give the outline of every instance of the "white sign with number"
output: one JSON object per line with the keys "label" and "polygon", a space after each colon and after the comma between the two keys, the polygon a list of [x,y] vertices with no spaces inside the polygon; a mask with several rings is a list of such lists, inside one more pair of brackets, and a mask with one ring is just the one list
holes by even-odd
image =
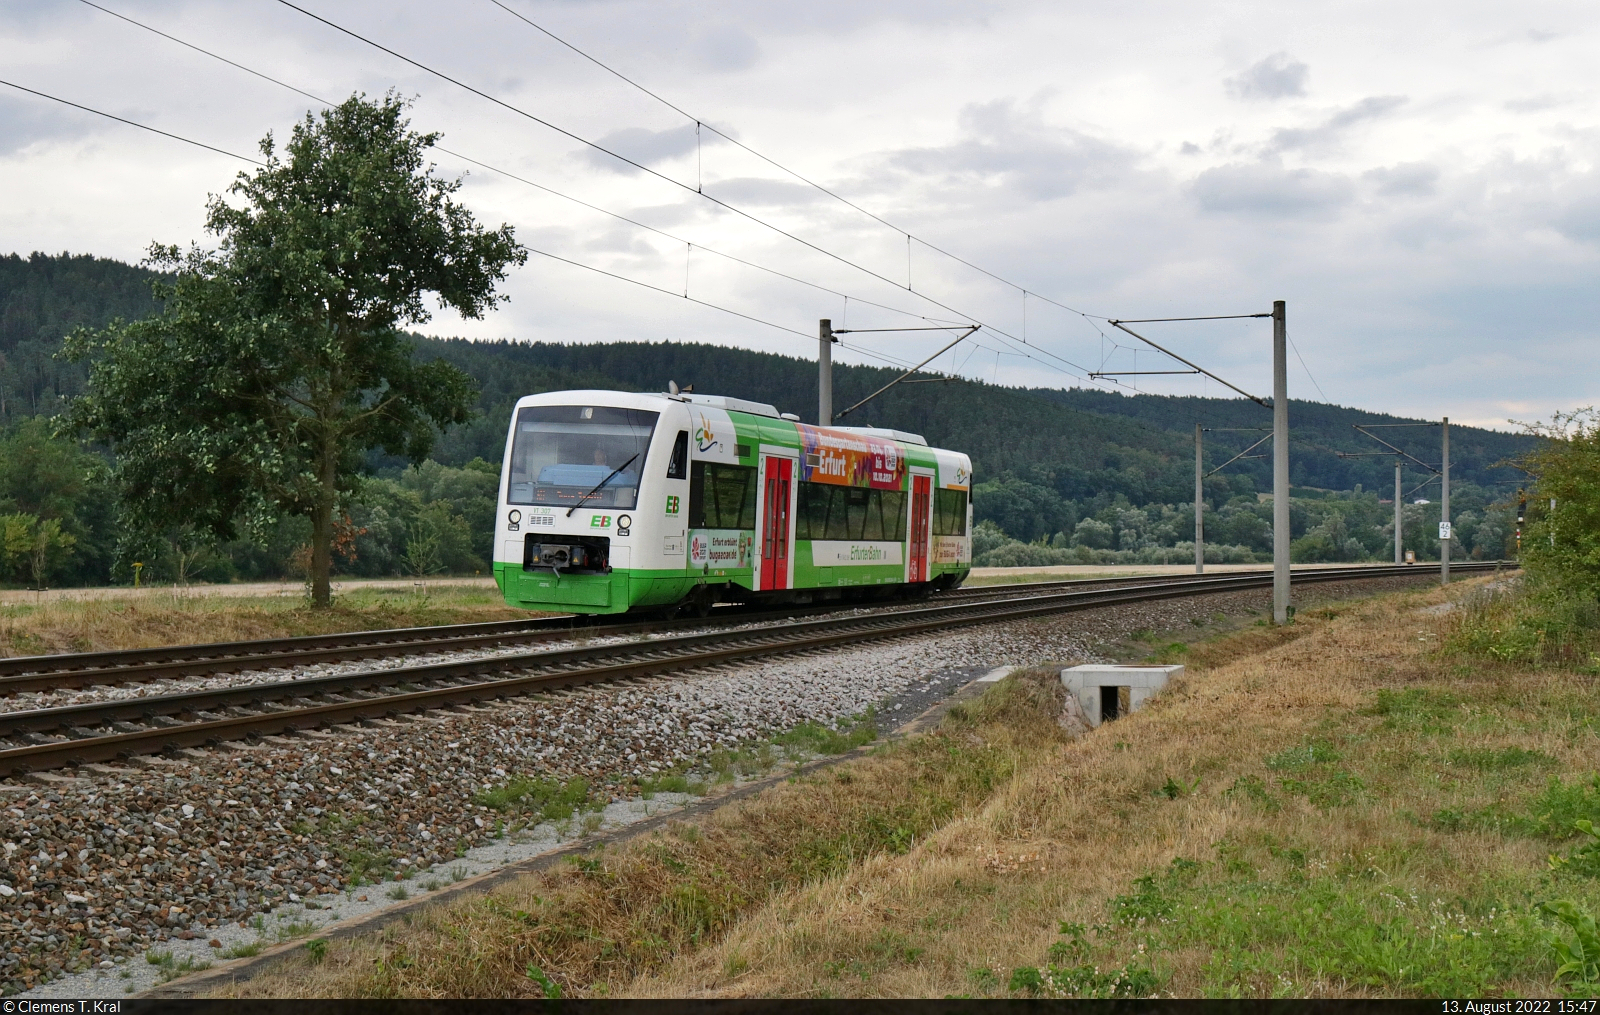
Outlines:
{"label": "white sign with number", "polygon": [[1442,521],[1439,525],[1439,540],[1448,540],[1452,538],[1452,523],[1448,521]]}

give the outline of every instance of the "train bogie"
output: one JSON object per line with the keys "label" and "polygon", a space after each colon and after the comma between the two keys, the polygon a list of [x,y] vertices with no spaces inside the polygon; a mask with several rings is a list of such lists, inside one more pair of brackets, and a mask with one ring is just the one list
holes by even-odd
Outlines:
{"label": "train bogie", "polygon": [[703,608],[718,600],[787,602],[906,593],[959,584],[971,567],[970,460],[963,454],[931,448],[916,435],[880,430],[809,426],[781,415],[770,405],[714,396],[567,390],[526,397],[514,408],[502,472],[494,570],[507,603],[531,609],[600,614],[687,604]]}

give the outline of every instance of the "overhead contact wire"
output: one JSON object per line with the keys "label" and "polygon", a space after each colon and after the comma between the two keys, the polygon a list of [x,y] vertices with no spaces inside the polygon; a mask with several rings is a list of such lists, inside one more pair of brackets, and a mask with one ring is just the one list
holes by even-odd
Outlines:
{"label": "overhead contact wire", "polygon": [[1057,307],[1086,318],[1107,319],[1092,315],[1030,290],[913,234],[879,215],[753,148],[699,117],[694,115],[528,18],[499,0],[489,0],[495,5],[551,39],[696,124],[697,130],[702,127],[777,169],[877,222],[885,227],[906,237],[908,244],[913,241],[1006,285],[1050,303]]}
{"label": "overhead contact wire", "polygon": [[[969,323],[980,323],[974,316],[901,284],[874,270],[818,245],[742,209],[626,157],[477,88],[303,8],[288,0],[276,0],[281,4],[346,35],[465,90],[509,111],[547,127],[592,149],[599,151],[690,193],[694,193],[715,205],[801,245],[895,287],[904,289],[939,308],[968,319]],[[986,329],[1016,342],[1016,337],[992,325],[983,325]],[[1077,370],[1082,368],[1059,357]]]}
{"label": "overhead contact wire", "polygon": [[118,116],[6,80],[0,79],[0,83],[20,91],[165,137],[219,154],[264,167],[266,164],[255,159],[232,152],[189,138]]}
{"label": "overhead contact wire", "polygon": [[527,247],[530,252],[593,272],[623,281],[679,299],[682,299],[773,328],[787,332],[813,341],[816,336],[728,308],[641,281],[532,247]]}
{"label": "overhead contact wire", "polygon": [[[84,4],[175,43],[326,106],[336,106],[336,102],[301,88],[93,2],[93,0],[79,0]],[[536,182],[506,170],[436,144],[437,151],[599,213],[678,242],[688,244],[692,241]],[[749,267],[817,290],[849,299],[849,295],[830,288],[701,244],[693,244],[704,251]],[[858,302],[921,320],[932,318],[855,296]]]}

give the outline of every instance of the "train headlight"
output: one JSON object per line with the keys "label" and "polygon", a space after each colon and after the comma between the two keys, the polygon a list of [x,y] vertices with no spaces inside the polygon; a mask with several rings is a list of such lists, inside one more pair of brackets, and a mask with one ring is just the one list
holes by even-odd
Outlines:
{"label": "train headlight", "polygon": [[620,528],[631,528],[632,520],[631,515],[623,514],[618,516],[617,523]]}
{"label": "train headlight", "polygon": [[519,510],[513,509],[507,514],[508,528],[511,531],[519,531],[522,514]]}

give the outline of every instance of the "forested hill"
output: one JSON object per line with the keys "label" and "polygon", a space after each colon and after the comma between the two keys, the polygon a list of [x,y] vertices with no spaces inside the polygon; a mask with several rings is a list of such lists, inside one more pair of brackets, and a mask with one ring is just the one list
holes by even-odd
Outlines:
{"label": "forested hill", "polygon": [[[1192,496],[1192,426],[1258,427],[1271,425],[1268,411],[1246,400],[1121,395],[1086,389],[1011,389],[973,381],[899,385],[847,419],[853,424],[890,426],[923,433],[932,443],[970,452],[980,481],[1009,476],[1079,502],[1123,493],[1134,504],[1183,502]],[[419,353],[454,362],[476,378],[482,390],[479,421],[442,437],[434,456],[445,464],[462,464],[476,456],[498,462],[509,406],[520,394],[565,387],[610,387],[628,390],[662,390],[670,379],[698,390],[770,402],[805,419],[815,419],[815,365],[808,360],[708,345],[628,342],[592,346],[418,338]],[[89,255],[0,256],[0,426],[11,426],[24,417],[52,414],[83,386],[83,368],[54,358],[62,336],[73,328],[156,312],[146,269]],[[1292,481],[1301,488],[1388,490],[1393,478],[1390,458],[1340,459],[1338,453],[1377,450],[1349,426],[1356,422],[1402,422],[1388,416],[1320,403],[1292,402]],[[1516,471],[1496,465],[1528,448],[1524,437],[1457,426],[1452,429],[1453,478],[1502,492],[1516,486]],[[835,369],[835,405],[842,409],[894,377],[896,370],[837,365]],[[1215,497],[1270,488],[1268,461],[1240,461],[1209,481]],[[1438,463],[1438,430],[1386,430],[1386,435],[1426,462]],[[1207,463],[1220,464],[1259,435],[1252,433],[1207,434]]]}
{"label": "forested hill", "polygon": [[0,256],[0,425],[14,422],[20,417],[59,412],[62,398],[81,391],[85,371],[82,366],[58,360],[54,356],[64,336],[78,326],[100,327],[114,318],[136,319],[158,311],[149,286],[150,272],[119,261],[84,255],[47,255],[36,253],[26,258],[13,254]]}
{"label": "forested hill", "polygon": [[[1223,428],[1270,427],[1271,412],[1248,400],[1116,394],[1084,389],[1013,389],[965,380],[896,386],[845,420],[853,424],[890,426],[923,434],[931,443],[971,453],[979,481],[1009,474],[1055,488],[1061,496],[1079,500],[1108,492],[1123,492],[1134,503],[1183,501],[1193,496],[1193,424]],[[707,393],[727,394],[769,402],[808,421],[815,418],[816,367],[813,361],[708,345],[671,343],[572,345],[423,339],[423,355],[440,355],[481,379],[486,416],[478,425],[451,437],[439,451],[450,456],[497,458],[510,405],[519,394],[560,386],[611,386],[627,390],[663,391],[669,379]],[[1417,422],[1323,403],[1291,401],[1291,480],[1298,488],[1391,490],[1392,458],[1339,458],[1338,454],[1382,450],[1353,430],[1351,424]],[[1452,426],[1452,480],[1501,489],[1516,487],[1517,471],[1496,465],[1527,450],[1530,440],[1517,434]],[[835,406],[843,409],[899,374],[891,369],[835,365]],[[1431,465],[1440,462],[1438,427],[1380,430],[1384,437]],[[1208,470],[1254,442],[1263,432],[1207,433]],[[1268,460],[1239,461],[1227,471],[1235,491],[1271,489]],[[1408,472],[1408,490],[1425,476]]]}

